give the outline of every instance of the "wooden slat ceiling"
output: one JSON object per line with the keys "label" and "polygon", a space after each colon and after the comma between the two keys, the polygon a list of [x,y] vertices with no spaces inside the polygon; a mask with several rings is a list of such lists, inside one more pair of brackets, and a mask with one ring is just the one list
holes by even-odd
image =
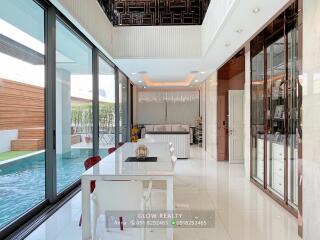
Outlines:
{"label": "wooden slat ceiling", "polygon": [[115,26],[137,26],[168,25],[201,25],[209,4],[211,0],[98,0],[98,1],[109,19]]}

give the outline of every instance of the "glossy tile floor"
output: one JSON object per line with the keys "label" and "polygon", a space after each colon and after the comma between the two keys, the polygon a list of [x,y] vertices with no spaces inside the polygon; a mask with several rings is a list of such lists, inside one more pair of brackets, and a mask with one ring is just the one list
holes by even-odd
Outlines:
{"label": "glossy tile floor", "polygon": [[[223,162],[217,162],[200,149],[196,147],[192,147],[191,159],[187,160],[178,160],[176,167],[176,172],[174,192],[176,209],[205,210],[215,210],[215,227],[206,229],[186,228],[178,228],[174,229],[174,240],[269,240],[296,240],[300,239],[297,235],[297,222],[295,218],[283,209],[244,177],[244,168],[242,164],[233,165]],[[81,228],[77,226],[81,212],[81,201],[80,194],[78,194],[31,234],[27,239],[30,240],[51,240],[55,239],[64,240],[81,239]],[[121,233],[117,230],[113,230],[107,233],[104,228],[101,222],[98,228],[99,239],[140,239],[133,230],[128,229]],[[153,196],[153,208],[160,208],[165,205],[165,193],[160,190],[155,190]],[[155,229],[151,232],[147,232],[146,239],[154,240],[158,239],[165,240],[165,233],[164,229]]]}

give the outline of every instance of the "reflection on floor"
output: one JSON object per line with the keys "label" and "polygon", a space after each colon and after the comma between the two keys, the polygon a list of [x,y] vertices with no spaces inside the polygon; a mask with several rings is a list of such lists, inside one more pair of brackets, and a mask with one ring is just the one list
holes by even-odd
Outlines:
{"label": "reflection on floor", "polygon": [[[297,240],[301,239],[297,235],[297,220],[247,180],[244,176],[244,170],[243,165],[229,165],[228,163],[217,162],[199,149],[194,147],[191,151],[192,158],[188,160],[178,160],[176,167],[176,172],[174,192],[176,208],[196,210],[215,210],[215,227],[206,229],[188,228],[176,228],[174,231],[174,240],[270,240]],[[78,194],[29,236],[27,240],[51,240],[55,239],[64,240],[81,239],[81,228],[77,227],[81,211],[81,199],[79,194]],[[117,230],[106,233],[102,223],[98,231],[102,239],[138,239],[132,229],[126,229],[123,233]],[[165,233],[163,229],[155,229],[151,232],[147,232],[146,239],[154,240],[158,239],[165,240]],[[165,204],[165,196],[162,191],[155,191],[153,198],[153,205],[158,207]]]}

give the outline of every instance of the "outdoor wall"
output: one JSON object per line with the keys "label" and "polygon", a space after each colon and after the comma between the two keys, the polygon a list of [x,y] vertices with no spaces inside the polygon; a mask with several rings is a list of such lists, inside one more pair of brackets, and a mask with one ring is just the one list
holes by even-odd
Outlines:
{"label": "outdoor wall", "polygon": [[57,78],[56,83],[56,139],[59,139],[56,144],[56,150],[57,154],[62,154],[70,152],[71,144],[71,125],[72,127],[71,121],[72,117],[71,102],[71,88],[70,90],[71,82],[71,76],[69,71],[62,69],[57,69],[56,78]]}
{"label": "outdoor wall", "polygon": [[44,88],[4,79],[0,79],[0,130],[6,130],[23,128],[40,127],[44,126]]}
{"label": "outdoor wall", "polygon": [[303,68],[303,93],[302,142],[303,146],[302,148],[303,156],[302,160],[303,176],[303,206],[302,210],[303,220],[303,240],[311,240],[320,239],[320,180],[320,126],[319,122],[320,116],[320,29],[317,23],[320,22],[320,0],[303,0],[303,60],[302,64]]}
{"label": "outdoor wall", "polygon": [[10,151],[11,149],[11,141],[18,138],[18,130],[16,129],[12,129],[14,130],[0,130],[0,153]]}

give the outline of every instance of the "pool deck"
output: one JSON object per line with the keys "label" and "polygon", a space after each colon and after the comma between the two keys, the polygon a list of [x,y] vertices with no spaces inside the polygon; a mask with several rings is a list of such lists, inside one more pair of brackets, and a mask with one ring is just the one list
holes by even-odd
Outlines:
{"label": "pool deck", "polygon": [[3,165],[7,164],[12,162],[21,160],[27,157],[33,156],[38,154],[41,153],[45,152],[45,150],[39,150],[41,151],[37,151],[27,154],[17,157],[6,160],[4,160],[0,162],[0,166]]}

